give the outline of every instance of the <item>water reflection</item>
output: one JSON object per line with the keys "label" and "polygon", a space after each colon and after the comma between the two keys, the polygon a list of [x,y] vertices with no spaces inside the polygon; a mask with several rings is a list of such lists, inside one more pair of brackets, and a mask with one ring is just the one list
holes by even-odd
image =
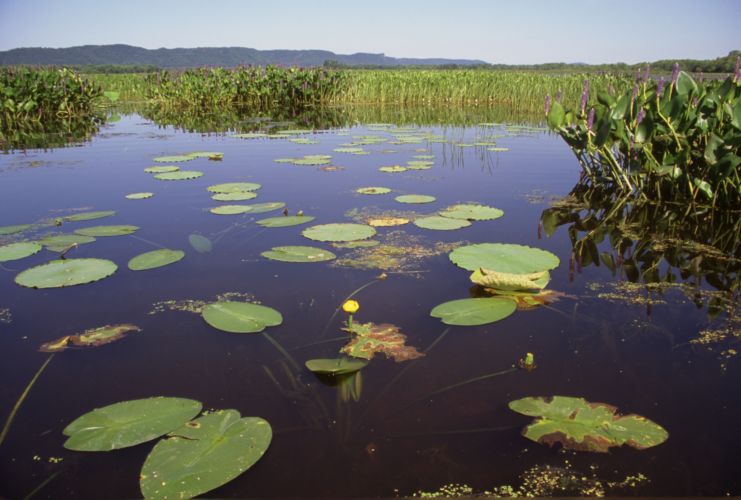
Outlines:
{"label": "water reflection", "polygon": [[62,147],[88,141],[98,132],[106,119],[105,115],[101,114],[91,117],[76,117],[60,119],[49,122],[32,122],[24,123],[23,127],[11,130],[0,130],[0,150],[6,151],[30,149],[46,149]]}

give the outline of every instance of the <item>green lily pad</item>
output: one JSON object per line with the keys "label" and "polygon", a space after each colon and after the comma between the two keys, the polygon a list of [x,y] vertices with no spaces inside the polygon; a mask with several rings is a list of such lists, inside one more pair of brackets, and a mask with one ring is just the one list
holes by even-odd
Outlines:
{"label": "green lily pad", "polygon": [[285,207],[285,203],[281,202],[267,202],[263,203],[259,203],[246,205],[241,205],[249,209],[244,213],[257,214],[264,213],[280,209]]}
{"label": "green lily pad", "polygon": [[222,193],[218,193],[214,194],[211,198],[217,201],[241,201],[253,199],[257,197],[257,194],[251,191],[235,191],[237,192]]}
{"label": "green lily pad", "polygon": [[58,235],[45,237],[38,241],[38,242],[50,251],[59,252],[63,251],[73,245],[77,245],[89,243],[96,241],[94,237],[75,234],[62,234]]}
{"label": "green lily pad", "polygon": [[434,160],[436,156],[432,155],[414,155],[413,158],[420,160]]}
{"label": "green lily pad", "polygon": [[261,253],[262,256],[272,260],[287,262],[296,262],[303,263],[329,261],[335,259],[336,255],[331,252],[320,248],[305,246],[281,246],[279,247],[273,247],[271,250]]}
{"label": "green lily pad", "polygon": [[261,185],[256,183],[242,182],[233,182],[229,183],[225,183],[213,185],[208,187],[207,190],[211,192],[218,193],[229,193],[250,191],[254,191],[260,189]]}
{"label": "green lily pad", "polygon": [[413,223],[417,226],[421,228],[435,230],[454,230],[470,226],[471,222],[464,220],[459,220],[436,216],[432,216],[415,219]]}
{"label": "green lily pad", "polygon": [[300,215],[302,216],[281,216],[262,219],[255,222],[260,225],[267,228],[272,228],[289,227],[304,224],[313,221],[316,217]]}
{"label": "green lily pad", "polygon": [[179,171],[175,172],[154,174],[154,178],[160,180],[172,181],[179,180],[186,180],[195,179],[200,177],[204,175],[203,172],[197,171]]}
{"label": "green lily pad", "polygon": [[19,225],[13,225],[0,227],[0,235],[7,235],[19,233],[31,227],[31,224],[23,224]]}
{"label": "green lily pad", "polygon": [[432,161],[416,160],[412,160],[407,162],[407,166],[408,168],[415,167],[432,167],[435,163]]}
{"label": "green lily pad", "polygon": [[552,398],[528,397],[510,402],[508,407],[514,411],[537,419],[523,430],[523,435],[535,442],[551,445],[559,442],[564,449],[581,451],[606,452],[612,447],[625,445],[641,450],[663,443],[668,437],[668,433],[663,427],[644,417],[633,414],[623,416],[617,413],[616,407],[603,403],[591,403],[582,398],[554,396]]}
{"label": "green lily pad", "polygon": [[365,154],[369,153],[365,150],[359,147],[339,147],[332,150],[335,152],[343,153],[358,154]]}
{"label": "green lily pad", "polygon": [[196,158],[195,156],[187,155],[176,155],[172,156],[165,156],[154,158],[153,161],[159,163],[178,163],[192,160]]}
{"label": "green lily pad", "polygon": [[356,192],[360,194],[372,195],[376,195],[387,194],[391,192],[391,189],[384,187],[363,187],[356,189]]}
{"label": "green lily pad", "polygon": [[471,204],[458,204],[446,208],[438,212],[440,216],[456,219],[467,220],[475,220],[479,221],[484,220],[493,220],[502,217],[504,213],[502,210],[496,208],[483,205]]}
{"label": "green lily pad", "polygon": [[185,256],[185,252],[179,250],[159,249],[156,250],[140,254],[129,260],[128,265],[128,269],[135,271],[148,270],[168,265],[176,262],[180,260]]}
{"label": "green lily pad", "polygon": [[544,250],[516,244],[484,243],[456,248],[448,255],[452,262],[462,268],[472,271],[483,268],[493,271],[516,274],[529,274],[554,269],[561,263],[556,255]]}
{"label": "green lily pad", "polygon": [[399,327],[391,324],[376,324],[370,323],[354,323],[348,328],[342,329],[351,333],[352,340],[340,350],[342,352],[354,357],[369,360],[373,358],[376,353],[381,353],[397,362],[405,361],[424,356],[424,353],[419,352],[415,347],[406,345],[406,336],[400,332]]}
{"label": "green lily pad", "polygon": [[550,273],[547,271],[526,274],[516,273],[504,273],[482,268],[473,272],[470,278],[472,282],[482,286],[495,289],[501,291],[508,291],[543,290],[550,280]]}
{"label": "green lily pad", "polygon": [[145,460],[140,475],[140,488],[144,498],[192,498],[208,492],[231,481],[253,466],[264,454],[272,440],[272,429],[268,422],[260,417],[243,417],[235,410],[220,410],[203,416],[184,425],[156,444]]}
{"label": "green lily pad", "polygon": [[333,359],[314,359],[306,361],[305,365],[311,372],[323,375],[345,375],[357,372],[366,366],[369,362],[363,359],[355,359],[344,357]]}
{"label": "green lily pad", "polygon": [[302,144],[306,145],[311,144],[317,144],[320,142],[319,141],[311,139],[305,138],[292,138],[287,140],[290,142],[298,144]]}
{"label": "green lily pad", "polygon": [[200,402],[189,399],[166,397],[154,397],[145,399],[125,401],[96,409],[79,417],[67,426],[62,432],[69,437],[64,444],[65,448],[78,451],[106,451],[134,446],[160,437],[176,429],[200,413],[202,406]]}
{"label": "green lily pad", "polygon": [[149,167],[144,169],[144,172],[149,173],[167,173],[180,171],[180,167],[172,165],[170,166],[155,166]]}
{"label": "green lily pad", "polygon": [[487,324],[495,322],[505,318],[512,314],[516,309],[516,302],[507,298],[491,297],[493,298],[470,298],[454,300],[440,304],[433,308],[429,314],[433,317],[440,318],[442,322],[449,325],[468,326],[474,326]]}
{"label": "green lily pad", "polygon": [[406,166],[407,170],[429,170],[433,168],[432,165],[416,164],[411,164],[413,165],[408,165]]}
{"label": "green lily pad", "polygon": [[202,316],[209,325],[220,330],[233,333],[257,333],[269,326],[276,326],[281,324],[283,320],[279,312],[269,307],[251,303],[228,301],[221,301],[206,305],[202,311]]}
{"label": "green lily pad", "polygon": [[353,241],[366,239],[376,235],[376,230],[372,227],[364,224],[342,223],[336,223],[313,226],[303,230],[302,235],[307,238],[318,241],[328,241],[332,242],[343,241]]}
{"label": "green lily pad", "polygon": [[223,153],[219,152],[218,152],[196,151],[198,152],[192,152],[187,155],[188,156],[195,158],[206,158],[219,157],[223,157]]}
{"label": "green lily pad", "polygon": [[117,325],[108,325],[87,330],[79,334],[71,335],[67,335],[41,345],[39,350],[42,352],[60,352],[72,346],[77,347],[95,347],[111,343],[118,340],[130,332],[141,332],[140,328],[132,324],[119,324]]}
{"label": "green lily pad", "polygon": [[92,212],[86,212],[65,216],[63,219],[68,222],[93,220],[107,217],[115,215],[116,211],[94,211]]}
{"label": "green lily pad", "polygon": [[133,233],[139,229],[139,226],[127,225],[111,225],[107,226],[97,226],[82,228],[75,230],[75,233],[80,235],[92,237],[100,237],[115,236],[128,235]]}
{"label": "green lily pad", "polygon": [[191,234],[188,238],[189,243],[191,247],[199,253],[207,253],[211,252],[213,247],[212,243],[209,239],[204,236],[197,234]]}
{"label": "green lily pad", "polygon": [[36,254],[42,249],[42,245],[34,242],[18,242],[0,246],[0,262],[4,262],[17,260]]}
{"label": "green lily pad", "polygon": [[232,215],[243,214],[249,212],[250,210],[248,205],[221,205],[223,206],[214,207],[208,210],[212,213],[220,215]]}
{"label": "green lily pad", "polygon": [[18,274],[15,279],[16,283],[22,286],[32,288],[56,288],[84,284],[100,280],[113,274],[117,269],[117,265],[113,262],[108,260],[91,258],[55,260],[45,264],[33,267]]}
{"label": "green lily pad", "polygon": [[154,196],[154,193],[150,192],[140,192],[136,193],[132,193],[125,196],[128,199],[137,200],[146,199],[150,198]]}
{"label": "green lily pad", "polygon": [[395,166],[383,166],[378,169],[379,171],[389,173],[397,173],[407,171],[408,169],[409,168],[397,165]]}
{"label": "green lily pad", "polygon": [[399,195],[394,200],[400,203],[411,204],[421,204],[434,202],[437,199],[433,196],[425,195]]}

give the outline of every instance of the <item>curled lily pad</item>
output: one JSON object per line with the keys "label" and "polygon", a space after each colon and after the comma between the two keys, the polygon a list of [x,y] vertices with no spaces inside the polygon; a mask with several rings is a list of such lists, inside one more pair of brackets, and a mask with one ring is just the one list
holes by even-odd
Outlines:
{"label": "curled lily pad", "polygon": [[59,252],[63,251],[73,245],[79,245],[94,242],[96,239],[90,236],[85,236],[77,234],[61,234],[59,235],[49,236],[45,237],[38,241],[38,242],[50,251]]}
{"label": "curled lily pad", "polygon": [[284,216],[272,217],[255,221],[260,225],[267,228],[272,228],[289,227],[308,223],[314,220],[316,218],[312,216],[298,215],[300,216]]}
{"label": "curled lily pad", "polygon": [[383,166],[378,169],[379,171],[389,173],[397,173],[407,171],[408,169],[409,168],[397,165],[395,166]]}
{"label": "curled lily pad", "polygon": [[243,214],[249,212],[250,210],[248,205],[221,205],[223,206],[214,207],[208,210],[212,213],[220,215],[234,215]]}
{"label": "curled lily pad", "polygon": [[107,217],[115,215],[116,211],[95,211],[93,212],[84,212],[66,216],[63,219],[68,222],[93,220]]}
{"label": "curled lily pad", "polygon": [[202,311],[202,316],[209,325],[220,330],[233,333],[257,333],[269,326],[276,326],[282,323],[282,315],[276,310],[266,306],[243,302],[221,301],[206,305]]}
{"label": "curled lily pad", "polygon": [[367,366],[368,361],[363,359],[355,359],[344,357],[333,359],[314,359],[306,361],[305,365],[311,372],[323,375],[331,375],[335,376],[351,374],[356,372]]}
{"label": "curled lily pad", "polygon": [[235,410],[220,410],[202,416],[172,431],[170,436],[157,443],[147,457],[140,473],[140,488],[144,498],[192,498],[208,492],[232,480],[253,466],[264,454],[272,440],[272,429],[268,422],[260,417],[243,417]]}
{"label": "curled lily pad", "polygon": [[197,157],[190,155],[175,155],[173,156],[165,156],[154,158],[153,161],[159,163],[177,163],[194,160]]}
{"label": "curled lily pad", "polygon": [[100,237],[115,236],[128,235],[133,233],[139,229],[139,226],[127,225],[110,225],[108,226],[94,226],[75,230],[75,233],[80,235],[92,237]]}
{"label": "curled lily pad", "polygon": [[153,175],[155,179],[162,180],[170,181],[179,180],[186,180],[195,179],[200,177],[204,175],[203,172],[197,171],[176,171],[178,172],[161,173]]}
{"label": "curled lily pad", "polygon": [[458,266],[470,271],[474,271],[483,268],[498,272],[518,274],[534,273],[554,269],[559,265],[560,261],[556,255],[544,250],[516,244],[483,243],[460,247],[452,251],[449,255],[450,260]]}
{"label": "curled lily pad", "polygon": [[87,330],[79,334],[71,335],[67,335],[42,345],[39,350],[43,352],[60,352],[71,346],[78,347],[96,347],[117,341],[125,335],[132,332],[141,332],[140,328],[132,324],[119,324],[117,325],[108,325]]}
{"label": "curled lily pad", "polygon": [[471,222],[464,220],[459,220],[436,216],[431,216],[429,217],[425,217],[419,218],[414,221],[415,225],[421,228],[435,230],[454,230],[470,226]]}
{"label": "curled lily pad", "polygon": [[235,191],[237,192],[222,193],[218,193],[214,194],[211,198],[217,201],[241,201],[253,199],[257,197],[257,194],[251,191]]}
{"label": "curled lily pad", "polygon": [[0,262],[4,262],[17,260],[36,254],[42,249],[42,245],[34,242],[18,242],[0,246]]}
{"label": "curled lily pad", "polygon": [[211,252],[213,247],[212,243],[209,239],[204,236],[197,234],[191,234],[188,238],[189,243],[191,247],[199,253],[207,253]]}
{"label": "curled lily pad", "polygon": [[461,204],[448,207],[440,211],[439,215],[450,218],[466,220],[493,220],[502,217],[504,213],[502,210],[496,208],[483,205],[471,204]]}
{"label": "curled lily pad", "polygon": [[77,259],[56,260],[26,270],[18,274],[15,279],[16,283],[22,286],[32,288],[56,288],[84,284],[100,280],[113,274],[117,269],[117,265],[109,260],[90,258]]}
{"label": "curled lily pad", "polygon": [[0,227],[0,235],[8,235],[22,232],[31,227],[31,224],[22,224],[20,225],[16,225],[6,226]]}
{"label": "curled lily pad", "polygon": [[442,322],[449,325],[468,326],[474,326],[492,323],[505,318],[512,314],[516,309],[516,302],[507,298],[494,297],[490,298],[470,298],[454,300],[440,304],[432,309],[430,313],[432,317],[440,318]]}
{"label": "curled lily pad", "polygon": [[218,193],[229,193],[250,191],[254,191],[260,189],[261,185],[256,183],[242,182],[233,182],[229,183],[225,183],[213,185],[208,187],[207,190],[211,192]]}
{"label": "curled lily pad", "polygon": [[524,274],[514,273],[504,273],[482,268],[475,271],[470,277],[471,281],[482,286],[499,290],[543,290],[551,278],[548,271]]}
{"label": "curled lily pad", "polygon": [[582,398],[558,396],[552,398],[528,397],[510,402],[509,407],[514,411],[537,419],[523,430],[523,435],[535,442],[551,445],[559,442],[564,449],[581,451],[606,452],[612,447],[625,445],[641,450],[663,443],[668,437],[668,433],[663,427],[644,417],[633,414],[623,416],[617,413],[616,407],[603,403],[591,403]]}
{"label": "curled lily pad", "polygon": [[78,451],[106,451],[134,446],[160,437],[176,429],[200,413],[202,406],[200,402],[189,399],[165,397],[150,398],[120,402],[94,410],[81,416],[68,425],[63,432],[68,438],[64,444],[65,448]]}
{"label": "curled lily pad", "polygon": [[135,271],[148,270],[168,265],[177,262],[183,258],[186,253],[180,250],[160,249],[148,252],[138,255],[128,261],[128,269]]}
{"label": "curled lily pad", "polygon": [[377,195],[390,193],[391,189],[384,187],[362,187],[357,189],[356,188],[356,192],[360,194],[373,195]]}
{"label": "curled lily pad", "polygon": [[318,241],[328,241],[332,242],[343,241],[353,241],[367,239],[377,234],[374,228],[370,226],[362,224],[344,223],[336,223],[313,226],[303,230],[302,235],[310,239]]}
{"label": "curled lily pad", "polygon": [[425,195],[399,195],[394,200],[400,203],[411,204],[421,204],[434,202],[437,199],[433,196]]}
{"label": "curled lily pad", "polygon": [[287,262],[298,262],[303,263],[328,261],[336,258],[336,254],[320,248],[305,246],[281,246],[275,247],[268,251],[261,253],[262,256],[272,260]]}
{"label": "curled lily pad", "polygon": [[132,193],[125,196],[128,199],[137,200],[146,199],[150,198],[154,196],[154,193],[150,192],[140,192],[136,193]]}
{"label": "curled lily pad", "polygon": [[398,362],[409,360],[425,356],[414,347],[405,345],[406,336],[400,332],[399,327],[391,324],[376,324],[370,323],[354,323],[348,328],[342,329],[351,333],[353,339],[340,351],[351,356],[369,360],[373,358],[376,353],[382,353]]}
{"label": "curled lily pad", "polygon": [[144,172],[149,173],[157,174],[158,173],[165,173],[176,172],[180,170],[179,166],[172,165],[170,166],[155,166],[149,167],[144,169]]}

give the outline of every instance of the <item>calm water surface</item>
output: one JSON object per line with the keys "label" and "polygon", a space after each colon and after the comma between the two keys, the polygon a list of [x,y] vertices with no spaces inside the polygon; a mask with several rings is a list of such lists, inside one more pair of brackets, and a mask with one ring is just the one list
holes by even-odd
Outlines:
{"label": "calm water surface", "polygon": [[[539,217],[552,199],[566,195],[578,180],[581,169],[562,139],[544,132],[509,133],[504,127],[419,127],[422,132],[445,136],[447,143],[365,145],[365,157],[332,151],[356,135],[379,135],[393,142],[392,132],[363,126],[312,134],[318,144],[188,133],[155,126],[134,114],[104,128],[91,142],[63,149],[16,152],[0,156],[0,226],[27,223],[85,210],[117,210],[113,218],[63,224],[62,231],[103,224],[133,224],[142,228],[132,236],[102,237],[73,251],[69,256],[109,258],[120,266],[112,278],[66,289],[36,290],[19,287],[13,280],[17,272],[55,258],[47,249],[27,259],[4,263],[0,272],[0,309],[10,309],[10,322],[0,322],[0,411],[4,418],[47,355],[36,350],[43,342],[105,324],[134,323],[143,331],[103,347],[65,351],[55,356],[26,399],[0,451],[0,496],[19,499],[58,472],[36,497],[119,498],[140,496],[137,477],[152,443],[108,453],[83,453],[64,450],[62,429],[82,413],[114,402],[160,395],[194,398],[213,409],[230,408],[269,420],[275,435],[268,452],[250,471],[208,495],[215,497],[340,497],[408,495],[455,481],[480,489],[506,484],[519,485],[518,476],[536,465],[567,466],[610,482],[641,473],[651,481],[619,493],[642,495],[741,495],[740,369],[734,359],[722,366],[717,351],[687,345],[708,323],[707,312],[673,289],[648,312],[646,306],[598,299],[593,284],[617,281],[603,265],[570,274],[571,243],[564,227],[549,238],[538,236]],[[358,320],[397,324],[420,351],[437,342],[423,359],[399,364],[378,355],[363,371],[360,401],[342,401],[338,388],[324,384],[302,366],[307,359],[335,357],[343,344],[340,316],[330,321],[341,300],[381,272],[323,263],[295,264],[266,261],[259,253],[280,245],[313,245],[331,249],[341,258],[350,252],[302,238],[302,226],[263,230],[254,220],[279,214],[220,216],[211,213],[210,185],[239,180],[263,184],[255,200],[233,203],[284,201],[292,214],[299,210],[316,217],[315,224],[351,221],[348,212],[414,211],[426,215],[457,202],[478,202],[504,209],[505,217],[454,231],[430,231],[410,225],[378,229],[381,241],[391,232],[416,244],[501,242],[536,246],[554,252],[562,260],[548,287],[568,295],[547,307],[518,312],[497,324],[449,329],[428,312],[440,302],[471,296],[468,273],[452,264],[444,252],[423,260],[360,291]],[[671,436],[663,445],[641,451],[626,447],[603,454],[565,452],[526,440],[520,432],[530,419],[508,410],[507,403],[522,396],[577,395],[647,417],[666,427]],[[267,331],[301,367],[298,371],[263,335],[234,335],[215,330],[195,314],[170,310],[150,315],[157,301],[208,300],[235,291],[281,311],[285,321]],[[223,162],[200,159],[181,164],[183,169],[204,171],[198,180],[162,182],[143,172],[154,157],[193,151],[223,151]],[[125,265],[132,256],[160,247],[186,250],[186,258],[177,264],[145,272],[130,272]],[[512,367],[527,352],[534,352],[538,368],[485,379],[429,396],[444,387]],[[330,153],[337,171],[273,162],[275,158]],[[391,174],[377,171],[379,166],[401,164],[420,154],[435,155],[433,169]],[[393,200],[398,194],[429,194],[438,199],[427,205],[402,205]],[[197,253],[187,242],[190,234],[204,235],[215,242],[211,253]],[[494,135],[507,152],[491,152],[482,147],[458,147]],[[353,191],[360,186],[386,186],[395,190],[388,196],[362,196]],[[154,191],[152,199],[132,201],[123,196],[138,191]]]}

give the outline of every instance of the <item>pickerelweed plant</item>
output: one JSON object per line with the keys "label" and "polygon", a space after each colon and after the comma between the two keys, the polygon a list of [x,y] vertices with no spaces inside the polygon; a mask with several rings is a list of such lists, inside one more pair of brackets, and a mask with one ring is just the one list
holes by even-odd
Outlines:
{"label": "pickerelweed plant", "polygon": [[559,100],[546,96],[546,116],[549,126],[560,134],[572,149],[583,167],[583,175],[594,185],[612,186],[648,199],[678,201],[724,207],[741,207],[741,98],[741,86],[738,60],[735,73],[724,80],[696,81],[676,65],[669,81],[650,79],[647,71],[639,75],[631,91],[620,95],[598,92],[596,104],[589,100],[589,82],[585,80],[579,108],[567,110]]}

